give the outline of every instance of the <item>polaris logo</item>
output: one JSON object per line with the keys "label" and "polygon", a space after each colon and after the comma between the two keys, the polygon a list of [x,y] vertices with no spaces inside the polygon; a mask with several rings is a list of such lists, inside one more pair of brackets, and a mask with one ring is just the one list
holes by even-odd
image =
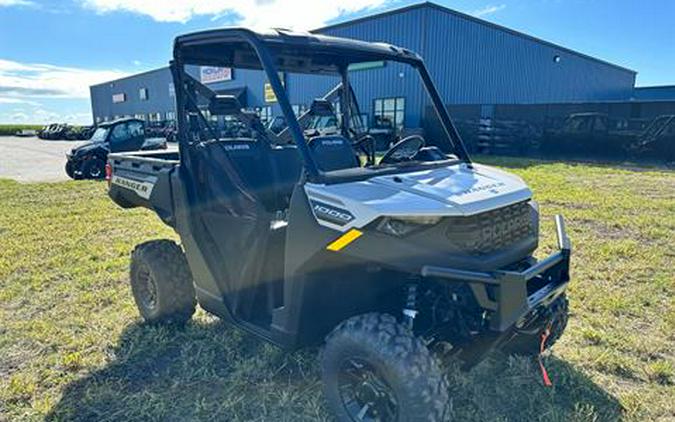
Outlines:
{"label": "polaris logo", "polygon": [[228,144],[224,145],[224,150],[229,151],[250,150],[250,145],[246,144],[241,144],[227,145]]}
{"label": "polaris logo", "polygon": [[344,141],[339,139],[334,139],[336,140],[325,140],[321,141],[321,145],[326,146],[335,146],[340,145],[340,146],[344,144]]}
{"label": "polaris logo", "polygon": [[145,199],[149,199],[153,189],[154,183],[139,181],[123,177],[117,175],[113,175],[111,183],[131,190],[135,192],[139,196]]}
{"label": "polaris logo", "polygon": [[316,218],[322,220],[341,226],[344,226],[356,218],[348,211],[324,203],[312,200],[311,203],[313,212]]}

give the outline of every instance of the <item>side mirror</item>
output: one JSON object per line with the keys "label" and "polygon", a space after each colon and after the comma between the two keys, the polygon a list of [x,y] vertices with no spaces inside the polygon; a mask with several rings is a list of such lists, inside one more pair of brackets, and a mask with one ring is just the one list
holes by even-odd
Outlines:
{"label": "side mirror", "polygon": [[242,106],[236,97],[231,95],[214,95],[210,100],[208,108],[211,115],[216,116],[236,115],[241,113]]}

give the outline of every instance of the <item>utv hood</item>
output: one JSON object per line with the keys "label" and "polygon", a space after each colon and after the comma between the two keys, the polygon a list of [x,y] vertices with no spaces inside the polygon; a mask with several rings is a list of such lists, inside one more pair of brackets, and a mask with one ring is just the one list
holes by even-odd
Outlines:
{"label": "utv hood", "polygon": [[[532,193],[523,180],[518,177],[495,168],[474,164],[472,168],[463,163],[446,167],[374,177],[365,181],[326,185],[306,183],[305,190],[314,207],[318,204],[334,207],[338,212],[347,211],[353,218],[349,219],[348,224],[339,224],[341,230],[351,227],[362,227],[381,216],[468,216],[488,211],[531,199]],[[338,226],[319,221],[319,223],[334,228]]]}
{"label": "utv hood", "polygon": [[94,151],[101,148],[106,149],[105,143],[86,142],[86,143],[72,149],[70,154],[74,157],[80,156]]}
{"label": "utv hood", "polygon": [[532,193],[523,181],[518,177],[490,167],[475,164],[473,169],[463,164],[427,171],[402,174],[396,177],[386,176],[374,178],[373,182],[386,188],[400,190],[422,198],[426,198],[455,209],[460,214],[469,215],[504,206],[531,198]]}

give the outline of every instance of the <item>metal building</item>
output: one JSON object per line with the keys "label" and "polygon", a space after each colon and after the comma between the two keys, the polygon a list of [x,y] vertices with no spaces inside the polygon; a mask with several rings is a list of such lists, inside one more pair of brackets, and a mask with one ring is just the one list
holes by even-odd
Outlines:
{"label": "metal building", "polygon": [[[318,29],[317,33],[395,44],[418,52],[425,60],[446,103],[483,105],[487,114],[495,104],[530,104],[629,100],[633,96],[636,72],[574,51],[455,11],[432,3],[426,2]],[[373,63],[353,71],[352,80],[362,111],[372,123],[373,116],[385,116],[396,122],[397,126],[411,128],[423,127],[426,96],[416,76],[396,64]],[[127,115],[142,115],[151,120],[173,120],[173,89],[168,67],[91,87],[92,110],[95,122]],[[261,71],[204,68],[192,70],[194,75],[214,89],[239,95],[243,105],[258,110],[264,120],[279,113],[274,102],[265,98],[265,78]],[[331,88],[335,82],[326,78],[301,75],[285,75],[285,85],[292,103],[298,111]]]}

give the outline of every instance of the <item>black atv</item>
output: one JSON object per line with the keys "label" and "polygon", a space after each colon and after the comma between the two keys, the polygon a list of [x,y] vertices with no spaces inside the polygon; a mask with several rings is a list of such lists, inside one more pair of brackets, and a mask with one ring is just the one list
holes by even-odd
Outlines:
{"label": "black atv", "polygon": [[105,175],[105,167],[109,152],[116,152],[161,149],[166,149],[167,145],[165,140],[161,138],[145,138],[143,119],[124,118],[112,122],[100,124],[90,137],[88,142],[72,149],[66,156],[65,172],[72,179],[102,179]]}
{"label": "black atv", "polygon": [[[321,361],[323,385],[328,404],[340,421],[441,421],[448,405],[450,390],[438,359],[450,353],[470,367],[495,348],[536,356],[559,338],[567,323],[566,289],[569,281],[570,247],[561,216],[556,218],[559,251],[540,261],[533,258],[539,235],[539,210],[527,185],[519,177],[471,161],[421,57],[409,50],[390,45],[279,30],[262,33],[232,27],[178,36],[171,65],[176,93],[179,152],[110,153],[109,196],[123,208],[148,207],[180,235],[181,245],[169,240],[154,240],[138,245],[132,253],[130,269],[131,288],[141,316],[150,323],[187,323],[199,302],[200,307],[265,340],[288,350],[322,344]],[[416,134],[397,141],[377,161],[374,138],[351,124],[351,116],[361,116],[348,71],[351,64],[384,61],[418,75],[444,131],[432,140]],[[244,111],[235,96],[220,95],[190,76],[186,68],[202,65],[264,70],[288,126],[277,134],[266,128],[255,114]],[[342,80],[336,89],[341,103],[337,133],[309,135],[295,116],[279,73],[317,74]],[[248,128],[247,135],[221,133],[210,116],[237,120]],[[324,97],[313,104],[314,115],[328,111]],[[370,80],[359,71],[359,82],[369,84]]]}

